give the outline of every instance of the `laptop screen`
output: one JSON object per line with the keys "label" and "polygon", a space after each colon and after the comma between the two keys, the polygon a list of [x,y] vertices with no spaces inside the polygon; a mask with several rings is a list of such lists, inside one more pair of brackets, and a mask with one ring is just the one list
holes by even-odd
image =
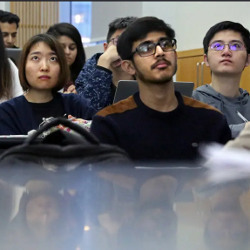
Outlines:
{"label": "laptop screen", "polygon": [[[115,103],[119,101],[127,98],[135,93],[139,90],[138,88],[138,84],[136,80],[120,80],[117,87],[114,98],[113,103]],[[190,97],[192,96],[192,92],[194,87],[194,83],[192,82],[174,82],[175,90],[179,92],[183,95]]]}
{"label": "laptop screen", "polygon": [[20,56],[22,51],[22,49],[20,48],[6,48],[7,57],[11,59],[16,65],[18,65]]}

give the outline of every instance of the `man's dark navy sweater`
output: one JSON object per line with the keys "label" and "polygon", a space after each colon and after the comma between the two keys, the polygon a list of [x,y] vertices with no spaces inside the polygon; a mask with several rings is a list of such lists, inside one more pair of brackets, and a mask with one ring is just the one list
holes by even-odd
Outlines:
{"label": "man's dark navy sweater", "polygon": [[225,144],[231,137],[231,133],[229,127],[223,114],[211,106],[188,97],[182,96],[177,91],[178,107],[174,110],[170,112],[159,112],[144,105],[140,98],[138,93],[122,101],[107,107],[100,111],[94,116],[91,127],[91,130],[102,142],[117,145],[127,151],[131,158],[139,161],[154,160],[194,160],[199,156],[198,149],[199,144],[209,142],[215,142]]}

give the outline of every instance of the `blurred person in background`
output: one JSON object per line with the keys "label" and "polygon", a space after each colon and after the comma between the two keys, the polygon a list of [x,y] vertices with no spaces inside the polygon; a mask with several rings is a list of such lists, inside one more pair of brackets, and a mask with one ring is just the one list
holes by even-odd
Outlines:
{"label": "blurred person in background", "polygon": [[0,55],[1,53],[0,62],[0,103],[10,99],[17,96],[22,95],[23,92],[20,83],[18,74],[18,70],[14,63],[8,58],[7,57],[4,45],[3,36],[2,38],[2,34],[0,31]]}
{"label": "blurred person in background", "polygon": [[3,35],[4,43],[6,48],[18,48],[15,44],[16,42],[17,32],[19,25],[20,19],[17,15],[7,11],[0,10],[0,27]]}
{"label": "blurred person in background", "polygon": [[107,36],[106,41],[103,45],[104,49],[104,53],[98,53],[94,54],[91,58],[87,60],[79,75],[76,80],[76,89],[78,94],[83,96],[88,99],[93,107],[97,110],[99,110],[113,103],[114,94],[119,80],[130,80],[134,77],[125,72],[121,67],[121,61],[120,57],[117,52],[117,47],[116,47],[119,36],[123,33],[127,26],[136,20],[136,17],[122,17],[114,20],[109,24],[109,28]]}
{"label": "blurred person in background", "polygon": [[207,32],[203,40],[204,53],[204,61],[211,71],[212,78],[211,83],[199,87],[193,91],[193,98],[213,106],[222,112],[225,116],[232,132],[232,137],[234,138],[239,135],[240,131],[245,127],[245,123],[250,119],[250,100],[249,93],[240,87],[240,82],[243,71],[249,65],[250,59],[250,32],[243,26],[239,23],[228,21],[223,21],[212,26]]}
{"label": "blurred person in background", "polygon": [[55,24],[48,29],[47,33],[55,36],[62,45],[64,49],[65,54],[70,70],[70,80],[64,87],[63,91],[69,93],[76,93],[75,85],[75,81],[85,63],[86,57],[83,45],[81,40],[81,36],[78,30],[72,24],[68,23],[57,23],[59,24]]}

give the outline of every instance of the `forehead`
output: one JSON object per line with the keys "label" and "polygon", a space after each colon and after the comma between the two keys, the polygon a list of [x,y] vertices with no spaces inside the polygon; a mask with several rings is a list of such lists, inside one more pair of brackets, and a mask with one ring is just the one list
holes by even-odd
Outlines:
{"label": "forehead", "polygon": [[164,37],[168,37],[167,36],[165,32],[161,32],[155,31],[153,32],[149,32],[146,36],[145,38],[141,39],[138,40],[133,43],[133,47],[134,49],[140,44],[145,41],[150,41],[157,42],[160,38]]}
{"label": "forehead", "polygon": [[224,41],[227,42],[234,40],[238,40],[243,42],[243,39],[240,33],[236,31],[230,30],[222,30],[224,31],[220,31],[215,34],[211,40],[211,42],[218,40]]}
{"label": "forehead", "polygon": [[119,36],[123,33],[125,29],[119,29],[115,31],[110,38],[113,39],[111,38],[115,38]]}
{"label": "forehead", "polygon": [[12,33],[17,31],[17,28],[16,23],[0,22],[0,27],[2,32]]}
{"label": "forehead", "polygon": [[51,51],[53,50],[50,48],[50,47],[47,43],[40,41],[42,42],[38,42],[36,43],[32,46],[31,47],[29,53],[29,54],[36,51],[38,52]]}
{"label": "forehead", "polygon": [[70,37],[66,36],[62,35],[64,36],[60,36],[58,39],[58,40],[60,43],[71,44],[75,44],[75,43]]}

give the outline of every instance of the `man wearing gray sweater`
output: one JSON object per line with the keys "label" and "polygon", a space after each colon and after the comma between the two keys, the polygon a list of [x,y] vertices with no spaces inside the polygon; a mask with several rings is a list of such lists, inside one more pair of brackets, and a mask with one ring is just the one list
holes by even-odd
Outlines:
{"label": "man wearing gray sweater", "polygon": [[203,42],[204,52],[204,62],[210,67],[212,75],[212,80],[210,84],[203,85],[194,90],[193,94],[193,98],[213,106],[220,110],[225,116],[232,132],[232,137],[236,137],[245,126],[245,124],[250,118],[250,98],[248,92],[239,87],[241,75],[245,67],[249,65],[250,61],[250,32],[239,23],[228,21],[223,21],[211,27],[204,38]]}

